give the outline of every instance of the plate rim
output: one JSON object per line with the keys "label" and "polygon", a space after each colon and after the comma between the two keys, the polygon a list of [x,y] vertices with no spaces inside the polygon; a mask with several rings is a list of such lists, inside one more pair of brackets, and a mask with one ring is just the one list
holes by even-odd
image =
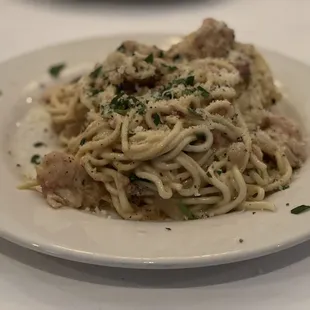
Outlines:
{"label": "plate rim", "polygon": [[[237,250],[234,252],[225,253],[211,259],[206,256],[192,257],[184,258],[172,257],[168,258],[158,257],[156,261],[143,258],[122,257],[95,255],[96,253],[80,252],[76,256],[74,249],[64,248],[55,244],[41,244],[34,242],[30,235],[17,236],[13,233],[0,227],[0,236],[9,241],[32,250],[60,258],[87,263],[115,267],[158,269],[173,269],[199,267],[223,264],[246,260],[273,253],[293,246],[303,242],[310,238],[310,227],[307,234],[293,238],[285,243],[276,246],[270,245],[263,248],[258,248],[255,250],[241,251]],[[38,53],[43,53],[51,49],[64,48],[69,48],[70,45],[79,44],[84,44],[89,41],[100,40],[104,41],[109,40],[121,40],[127,37],[137,38],[144,37],[168,39],[174,37],[180,37],[174,34],[146,33],[123,33],[119,34],[106,36],[94,36],[75,40],[71,40],[49,45],[29,51],[5,60],[0,63],[0,67],[4,65],[22,58]],[[310,66],[306,63],[294,58],[270,49],[258,47],[262,52],[271,53],[279,57],[295,63],[305,68],[310,72]]]}

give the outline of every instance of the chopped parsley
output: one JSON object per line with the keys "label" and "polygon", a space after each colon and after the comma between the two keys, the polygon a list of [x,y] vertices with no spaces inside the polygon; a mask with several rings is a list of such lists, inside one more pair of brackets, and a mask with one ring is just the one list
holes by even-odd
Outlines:
{"label": "chopped parsley", "polygon": [[179,205],[179,208],[182,213],[185,217],[185,218],[189,220],[193,220],[197,218],[196,217],[192,212],[185,204],[181,202]]}
{"label": "chopped parsley", "polygon": [[98,67],[92,71],[89,75],[90,77],[94,79],[98,78],[98,77],[100,74],[102,70],[102,66],[100,66]]}
{"label": "chopped parsley", "polygon": [[291,210],[291,213],[295,215],[297,215],[310,210],[310,206],[306,205],[301,205]]}
{"label": "chopped parsley", "polygon": [[197,110],[190,107],[188,107],[188,111],[193,115],[197,117],[202,118],[202,117],[197,111]]}
{"label": "chopped parsley", "polygon": [[163,58],[164,56],[164,51],[160,50],[158,56],[159,58]]}
{"label": "chopped parsley", "polygon": [[185,96],[194,94],[196,90],[191,88],[186,88],[186,89],[182,91],[182,95],[186,95]]}
{"label": "chopped parsley", "polygon": [[148,55],[144,60],[146,62],[150,64],[153,64],[154,60],[154,57],[152,53]]}
{"label": "chopped parsley", "polygon": [[86,138],[82,138],[80,142],[80,146],[83,146],[86,142]]}
{"label": "chopped parsley", "polygon": [[219,175],[221,175],[223,173],[222,169],[218,169],[217,171],[216,169],[216,173]]}
{"label": "chopped parsley", "polygon": [[146,105],[142,102],[137,99],[136,97],[132,96],[125,95],[124,93],[120,93],[113,98],[109,106],[111,110],[121,115],[126,115],[128,111],[132,108],[136,108],[138,113],[138,114],[142,115],[144,114],[146,109]]}
{"label": "chopped parsley", "polygon": [[210,172],[207,172],[207,176],[210,178],[212,178],[212,176]]}
{"label": "chopped parsley", "polygon": [[30,161],[31,161],[32,164],[39,165],[41,162],[41,156],[37,154],[36,154],[32,156]]}
{"label": "chopped parsley", "polygon": [[287,185],[283,185],[285,186],[281,186],[280,185],[279,190],[285,190],[289,188],[291,186]]}
{"label": "chopped parsley", "polygon": [[209,97],[210,94],[207,90],[200,86],[198,86],[197,89],[200,93],[202,96],[202,97],[206,98]]}
{"label": "chopped parsley", "polygon": [[58,78],[61,72],[66,66],[66,64],[64,63],[60,63],[58,64],[57,64],[50,66],[48,71],[50,75],[54,78]]}
{"label": "chopped parsley", "polygon": [[169,72],[173,72],[178,69],[176,66],[172,66],[164,64],[161,65],[166,68],[167,68]]}
{"label": "chopped parsley", "polygon": [[177,79],[173,81],[172,82],[173,85],[178,85],[182,84],[186,86],[193,86],[195,81],[195,77],[193,76],[187,76],[189,77],[178,79]]}
{"label": "chopped parsley", "polygon": [[153,116],[153,120],[155,125],[158,126],[160,123],[161,125],[161,120],[159,114],[157,113],[156,112]]}
{"label": "chopped parsley", "polygon": [[37,148],[40,147],[45,146],[47,145],[43,142],[37,142],[32,145]]}

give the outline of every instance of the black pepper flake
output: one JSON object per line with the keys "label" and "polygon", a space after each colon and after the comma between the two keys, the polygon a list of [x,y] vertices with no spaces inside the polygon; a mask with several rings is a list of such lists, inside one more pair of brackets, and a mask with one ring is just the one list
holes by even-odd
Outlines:
{"label": "black pepper flake", "polygon": [[80,142],[80,145],[83,146],[86,142],[86,138],[82,138]]}
{"label": "black pepper flake", "polygon": [[82,185],[85,186],[85,180],[83,178],[82,183]]}
{"label": "black pepper flake", "polygon": [[239,241],[239,243],[243,243],[244,241],[244,240],[240,238]]}
{"label": "black pepper flake", "polygon": [[212,178],[212,176],[210,172],[207,172],[207,176],[210,178]]}
{"label": "black pepper flake", "polygon": [[168,227],[164,228],[168,231],[171,231],[172,229]]}
{"label": "black pepper flake", "polygon": [[16,167],[21,167],[21,165],[20,164],[16,164]]}
{"label": "black pepper flake", "polygon": [[37,148],[40,147],[45,146],[47,145],[43,142],[37,142],[32,145]]}
{"label": "black pepper flake", "polygon": [[2,90],[0,90],[0,96],[4,95],[3,94]]}
{"label": "black pepper flake", "polygon": [[253,215],[257,213],[256,212],[252,212]]}
{"label": "black pepper flake", "polygon": [[291,204],[287,203],[286,202],[286,206],[289,206]]}

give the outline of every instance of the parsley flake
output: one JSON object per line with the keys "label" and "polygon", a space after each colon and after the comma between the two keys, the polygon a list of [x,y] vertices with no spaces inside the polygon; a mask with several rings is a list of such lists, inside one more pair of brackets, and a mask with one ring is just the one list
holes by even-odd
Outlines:
{"label": "parsley flake", "polygon": [[185,217],[185,218],[189,220],[193,220],[197,218],[196,217],[192,212],[185,204],[181,202],[179,205],[179,208],[182,213]]}
{"label": "parsley flake", "polygon": [[161,120],[159,114],[157,113],[156,112],[153,116],[153,120],[155,125],[158,126],[160,123],[161,125]]}
{"label": "parsley flake", "polygon": [[154,57],[152,53],[148,55],[144,60],[146,62],[150,64],[153,64],[154,60]]}
{"label": "parsley flake", "polygon": [[200,93],[202,96],[202,97],[206,98],[209,97],[210,94],[207,90],[200,86],[198,86],[197,89]]}
{"label": "parsley flake", "polygon": [[41,162],[41,156],[37,154],[36,154],[32,156],[30,161],[31,161],[32,164],[39,165]]}
{"label": "parsley flake", "polygon": [[102,66],[100,66],[98,67],[92,71],[89,75],[92,79],[94,79],[98,78],[98,77],[100,74],[102,70]]}
{"label": "parsley flake", "polygon": [[297,215],[310,210],[310,206],[306,205],[301,205],[291,210],[291,213],[295,215]]}
{"label": "parsley flake", "polygon": [[83,146],[86,142],[86,138],[82,138],[80,142],[80,146]]}
{"label": "parsley flake", "polygon": [[164,56],[164,51],[162,50],[160,50],[158,56],[159,58],[163,58]]}
{"label": "parsley flake", "polygon": [[197,110],[190,107],[188,107],[188,111],[193,115],[197,117],[202,118],[202,117],[197,111]]}
{"label": "parsley flake", "polygon": [[291,186],[287,185],[283,185],[285,186],[281,186],[280,185],[279,190],[283,190],[282,191],[287,189]]}
{"label": "parsley flake", "polygon": [[66,66],[66,64],[64,63],[58,63],[60,64],[56,64],[49,67],[48,71],[50,75],[54,78],[58,78],[61,72]]}

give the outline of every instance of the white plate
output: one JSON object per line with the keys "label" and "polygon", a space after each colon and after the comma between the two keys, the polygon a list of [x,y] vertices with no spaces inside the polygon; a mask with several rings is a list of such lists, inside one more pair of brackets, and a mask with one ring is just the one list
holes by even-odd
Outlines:
{"label": "white plate", "polygon": [[[0,194],[1,200],[0,233],[2,237],[28,248],[62,258],[94,264],[138,268],[172,268],[191,267],[220,264],[252,258],[280,250],[304,241],[310,237],[310,211],[300,215],[291,215],[290,210],[297,205],[310,203],[309,187],[310,179],[310,161],[305,164],[289,189],[272,195],[270,199],[275,202],[278,209],[276,213],[261,212],[235,213],[210,219],[186,222],[164,223],[136,222],[106,219],[73,210],[54,210],[48,207],[40,195],[30,191],[20,191],[15,188],[21,180],[13,166],[11,158],[8,154],[10,139],[15,128],[14,124],[26,111],[28,107],[24,100],[28,91],[33,91],[41,80],[47,79],[46,69],[52,64],[63,61],[73,68],[81,64],[102,59],[129,36],[120,36],[111,38],[97,38],[50,47],[8,61],[0,65],[0,88],[3,93],[0,99]],[[264,54],[271,66],[277,79],[285,85],[284,92],[288,95],[296,110],[286,107],[304,126],[306,133],[310,132],[310,68],[301,63],[276,53],[263,50]],[[131,39],[161,46],[169,44],[176,37],[156,35],[130,35]]]}

